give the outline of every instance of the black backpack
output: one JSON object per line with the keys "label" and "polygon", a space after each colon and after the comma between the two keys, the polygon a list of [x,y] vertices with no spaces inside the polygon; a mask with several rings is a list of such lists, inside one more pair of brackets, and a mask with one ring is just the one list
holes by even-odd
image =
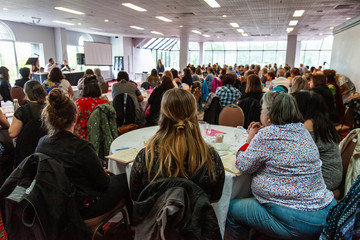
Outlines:
{"label": "black backpack", "polygon": [[131,97],[126,93],[121,93],[114,98],[113,102],[113,106],[116,112],[117,118],[117,126],[119,127],[125,125],[132,124],[136,124],[135,105]]}

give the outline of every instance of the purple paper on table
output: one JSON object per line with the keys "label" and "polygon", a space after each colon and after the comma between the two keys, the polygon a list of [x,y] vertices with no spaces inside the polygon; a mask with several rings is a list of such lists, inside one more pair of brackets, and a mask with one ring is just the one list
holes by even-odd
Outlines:
{"label": "purple paper on table", "polygon": [[216,130],[212,129],[209,135],[209,136],[213,137],[211,136],[215,136],[216,133],[226,134],[227,133]]}

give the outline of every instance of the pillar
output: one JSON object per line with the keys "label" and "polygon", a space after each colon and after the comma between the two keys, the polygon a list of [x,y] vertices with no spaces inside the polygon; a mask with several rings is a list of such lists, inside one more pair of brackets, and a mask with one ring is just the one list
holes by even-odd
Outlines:
{"label": "pillar", "polygon": [[67,36],[66,29],[57,27],[54,32],[55,32],[55,43],[56,53],[56,57],[54,57],[55,62],[60,66],[61,65],[63,60],[68,60],[67,51]]}
{"label": "pillar", "polygon": [[203,64],[204,46],[203,48],[204,44],[203,42],[199,42],[199,65],[202,66]]}
{"label": "pillar", "polygon": [[187,66],[188,62],[188,56],[189,40],[189,36],[187,35],[180,37],[180,57],[179,61],[180,65],[180,71],[181,71]]}
{"label": "pillar", "polygon": [[300,41],[297,41],[297,35],[288,35],[287,45],[286,58],[286,59],[285,63],[289,64],[292,67],[298,67],[299,65],[300,46]]}

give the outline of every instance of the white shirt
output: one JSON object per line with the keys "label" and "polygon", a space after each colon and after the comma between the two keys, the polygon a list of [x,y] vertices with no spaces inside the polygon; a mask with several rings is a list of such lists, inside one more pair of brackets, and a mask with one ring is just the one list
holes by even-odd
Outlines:
{"label": "white shirt", "polygon": [[45,67],[44,71],[46,72],[50,72],[51,68],[50,70],[48,69],[52,67],[57,65],[54,63],[55,64],[48,63]]}

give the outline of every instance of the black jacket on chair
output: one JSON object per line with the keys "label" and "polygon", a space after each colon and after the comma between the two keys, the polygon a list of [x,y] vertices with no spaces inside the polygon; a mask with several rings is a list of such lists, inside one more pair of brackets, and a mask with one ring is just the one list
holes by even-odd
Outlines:
{"label": "black jacket on chair", "polygon": [[0,189],[0,196],[2,215],[5,227],[9,240],[15,240],[32,239],[41,240],[45,239],[49,240],[56,239],[89,239],[89,230],[83,221],[80,215],[75,198],[75,189],[69,180],[62,165],[55,160],[41,153],[35,153],[26,158],[14,171],[8,178]]}
{"label": "black jacket on chair", "polygon": [[134,223],[136,227],[135,232],[135,239],[141,240],[164,239],[168,240],[177,239],[187,240],[190,239],[201,239],[214,240],[221,239],[221,236],[216,215],[210,203],[207,195],[200,187],[190,180],[182,178],[164,178],[153,182],[146,187],[141,193],[134,205]]}
{"label": "black jacket on chair", "polygon": [[217,125],[218,123],[219,116],[222,109],[219,97],[214,93],[210,93],[207,98],[206,101],[204,108],[204,116],[203,120],[208,123]]}

